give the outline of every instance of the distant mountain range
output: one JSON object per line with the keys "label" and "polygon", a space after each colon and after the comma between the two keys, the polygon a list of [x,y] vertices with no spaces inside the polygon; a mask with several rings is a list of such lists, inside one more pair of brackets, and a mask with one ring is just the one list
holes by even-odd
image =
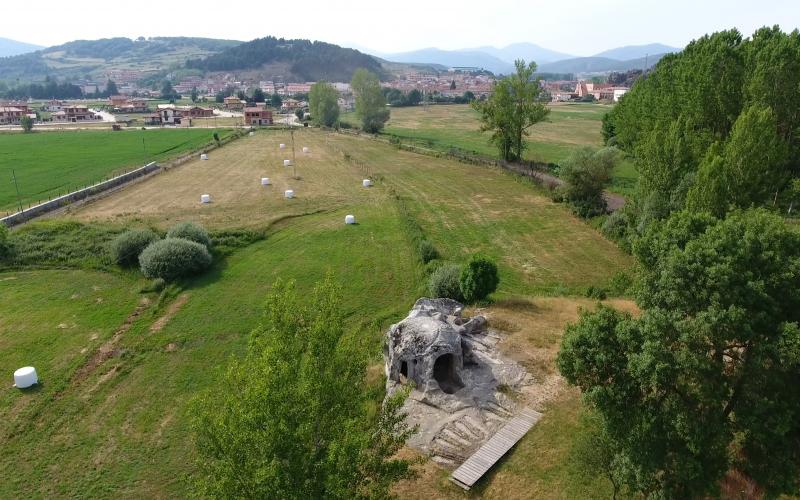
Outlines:
{"label": "distant mountain range", "polygon": [[0,37],[0,57],[5,57],[18,55],[36,51],[44,48],[44,47],[24,42],[22,42],[6,38]]}
{"label": "distant mountain range", "polygon": [[488,47],[480,47],[471,49],[449,50],[430,48],[407,52],[387,54],[370,51],[369,52],[386,60],[400,62],[438,64],[447,67],[467,66],[480,67],[498,74],[506,74],[513,71],[513,60],[537,61],[540,72],[561,73],[584,73],[618,71],[624,71],[644,66],[646,57],[648,67],[656,63],[664,54],[682,50],[662,44],[633,45],[610,49],[590,57],[578,57],[549,49],[530,43],[517,43],[502,48]]}

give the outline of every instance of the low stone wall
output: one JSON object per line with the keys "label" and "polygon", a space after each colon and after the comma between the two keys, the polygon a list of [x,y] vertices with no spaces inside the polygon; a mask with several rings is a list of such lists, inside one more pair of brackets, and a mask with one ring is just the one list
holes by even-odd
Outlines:
{"label": "low stone wall", "polygon": [[61,208],[72,203],[83,200],[89,197],[124,184],[132,180],[156,171],[161,168],[156,162],[152,162],[147,165],[77,191],[72,192],[42,203],[0,219],[0,222],[5,224],[10,227],[27,221],[31,219]]}

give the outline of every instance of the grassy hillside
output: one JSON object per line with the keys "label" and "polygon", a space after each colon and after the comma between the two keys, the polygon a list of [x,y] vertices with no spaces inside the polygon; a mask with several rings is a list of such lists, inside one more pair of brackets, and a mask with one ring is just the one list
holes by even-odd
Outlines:
{"label": "grassy hillside", "polygon": [[[630,268],[630,258],[561,206],[552,204],[537,187],[504,171],[411,154],[368,140],[304,130],[295,133],[296,146],[310,146],[309,156],[298,155],[298,181],[281,162],[288,155],[277,146],[291,141],[286,132],[264,130],[213,153],[208,161],[194,161],[70,212],[65,218],[90,224],[90,228],[64,220],[31,224],[13,238],[27,238],[56,226],[66,228],[48,244],[55,248],[82,245],[80,236],[147,224],[163,229],[179,220],[202,221],[219,241],[235,240],[243,227],[266,238],[219,256],[210,272],[161,293],[135,294],[144,281],[137,274],[102,265],[103,272],[86,269],[79,259],[58,264],[75,270],[0,271],[0,302],[17,304],[18,310],[0,313],[0,366],[36,364],[44,383],[32,392],[8,391],[0,401],[0,409],[6,417],[0,427],[4,448],[0,468],[0,497],[42,496],[141,497],[186,497],[190,491],[195,453],[189,429],[189,404],[195,393],[216,384],[230,357],[243,353],[247,333],[258,323],[265,294],[276,278],[295,279],[302,293],[331,270],[342,285],[347,329],[360,335],[373,353],[375,375],[381,372],[380,339],[388,324],[401,318],[424,291],[426,277],[406,230],[409,218],[417,222],[447,260],[461,261],[474,251],[483,250],[499,260],[502,281],[494,303],[486,312],[504,333],[503,348],[527,367],[543,387],[540,410],[550,411],[537,429],[480,488],[487,495],[521,498],[553,490],[574,474],[569,459],[562,468],[557,457],[569,455],[580,406],[576,394],[561,393],[551,360],[565,321],[575,319],[578,307],[593,304],[577,297],[525,298],[532,294],[580,294],[587,285],[604,285],[616,272]],[[433,491],[431,498],[454,494],[440,487],[444,473],[428,463],[422,477],[432,478],[413,491]],[[573,492],[606,491],[602,477],[589,473]],[[549,452],[555,457],[521,473],[519,463]],[[370,173],[377,183],[373,188],[363,189],[360,180]],[[345,214],[355,214],[359,223],[349,227],[343,223]],[[213,203],[200,205],[199,193],[210,192]],[[281,196],[288,186],[298,194],[292,201]],[[273,187],[260,186],[261,176],[273,178]],[[369,378],[379,389],[381,376]]]}
{"label": "grassy hillside", "polygon": [[[13,133],[0,134],[0,194],[0,212],[16,210],[17,195],[12,178],[12,169],[16,175],[23,205],[34,203],[87,185],[152,161],[162,161],[212,142],[212,130],[194,129],[184,129],[165,130],[95,131],[40,132],[31,134]],[[219,130],[220,135],[225,136],[230,130]]]}
{"label": "grassy hillside", "polygon": [[[466,105],[435,105],[393,108],[384,132],[401,138],[405,142],[412,142],[423,146],[445,151],[453,147],[480,155],[498,158],[497,149],[489,143],[490,133],[481,133],[478,113]],[[575,103],[550,105],[551,113],[546,121],[533,126],[527,139],[526,159],[550,163],[559,163],[568,157],[574,149],[583,146],[602,147],[601,129],[603,116],[610,110],[610,106],[602,104]],[[623,194],[631,193],[635,185],[636,173],[631,162],[625,160],[614,173],[610,190]],[[357,126],[357,120],[353,112],[343,115],[342,120]]]}
{"label": "grassy hillside", "polygon": [[130,69],[141,71],[162,71],[175,66],[182,66],[187,59],[206,57],[242,43],[238,41],[183,37],[153,37],[146,40],[133,40],[121,37],[116,38],[93,40],[79,40],[29,53],[0,59],[0,73],[4,80],[43,80],[47,76],[70,79],[83,78],[88,74],[100,79],[109,70]]}

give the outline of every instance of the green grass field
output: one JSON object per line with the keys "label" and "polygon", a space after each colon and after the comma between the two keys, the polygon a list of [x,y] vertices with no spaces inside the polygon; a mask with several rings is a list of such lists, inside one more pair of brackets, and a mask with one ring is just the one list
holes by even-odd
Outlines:
{"label": "green grass field", "polygon": [[[497,158],[497,149],[489,141],[489,132],[481,133],[478,113],[466,105],[433,105],[425,106],[392,108],[390,119],[383,132],[395,136],[406,142],[445,151],[453,147],[475,154]],[[611,109],[611,105],[586,103],[557,103],[549,106],[551,111],[546,121],[535,125],[529,129],[525,159],[549,163],[559,163],[564,160],[579,146],[602,147],[601,122],[603,116]],[[637,176],[631,162],[625,161],[614,172],[610,190],[624,195],[631,193]],[[357,126],[357,120],[354,113],[347,113],[341,119],[346,122]]]}
{"label": "green grass field", "polygon": [[[411,243],[395,192],[445,259],[461,262],[478,250],[493,256],[500,265],[501,283],[491,310],[520,324],[520,332],[507,338],[510,353],[526,353],[533,346],[543,346],[531,368],[539,375],[553,372],[551,359],[565,322],[576,319],[578,307],[591,307],[592,301],[578,297],[588,285],[604,286],[615,273],[631,268],[630,258],[562,206],[553,204],[539,188],[502,170],[416,155],[367,139],[304,130],[294,133],[298,146],[310,145],[311,155],[298,158],[298,181],[282,165],[278,144],[290,142],[286,131],[260,131],[212,153],[210,161],[193,161],[46,223],[33,223],[11,237],[26,249],[64,256],[64,260],[39,258],[26,270],[7,268],[0,273],[0,302],[15,305],[0,312],[0,367],[36,366],[44,383],[32,391],[8,391],[0,397],[0,440],[4,441],[0,470],[0,497],[185,497],[190,495],[195,453],[189,428],[189,402],[200,390],[215,386],[231,357],[243,354],[249,331],[258,324],[265,295],[276,279],[295,280],[302,293],[331,271],[341,285],[348,330],[361,336],[379,366],[381,337],[388,325],[403,317],[425,289],[426,274]],[[103,252],[96,242],[124,227],[147,225],[163,229],[179,220],[200,220],[218,235],[241,228],[262,233],[265,238],[218,256],[210,272],[161,293],[137,293],[145,281],[134,271],[119,270],[104,259],[86,257]],[[478,488],[484,497],[539,498],[569,483],[574,494],[609,490],[601,476],[577,472],[569,453],[580,407],[577,394],[567,393],[547,408],[543,421]],[[410,486],[418,495],[431,488],[431,499],[464,495],[441,483],[445,473],[436,467]],[[377,183],[372,189],[360,187],[365,173],[355,161],[366,164]],[[196,191],[208,187],[215,202],[201,207]],[[285,187],[295,188],[298,197],[288,201],[280,195]],[[273,189],[259,186],[260,175],[273,178]],[[357,216],[358,225],[345,226],[344,215]],[[533,296],[531,306],[515,310]]]}
{"label": "green grass field", "polygon": [[[14,133],[0,133],[0,211],[15,211],[18,201],[12,174],[12,170],[16,175],[23,206],[82,187],[153,161],[164,161],[213,141],[211,130],[177,129],[173,130],[87,131],[39,132],[30,134]],[[221,136],[228,134],[230,130],[219,130]]]}

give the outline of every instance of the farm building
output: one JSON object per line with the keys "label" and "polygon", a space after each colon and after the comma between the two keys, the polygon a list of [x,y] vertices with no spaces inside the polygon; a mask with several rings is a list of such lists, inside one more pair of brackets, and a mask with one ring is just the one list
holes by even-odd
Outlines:
{"label": "farm building", "polygon": [[109,104],[113,107],[117,108],[126,105],[128,102],[128,98],[123,95],[113,95],[109,97]]}
{"label": "farm building", "polygon": [[257,126],[272,125],[273,121],[272,111],[266,109],[262,107],[248,107],[244,109],[245,125]]}

